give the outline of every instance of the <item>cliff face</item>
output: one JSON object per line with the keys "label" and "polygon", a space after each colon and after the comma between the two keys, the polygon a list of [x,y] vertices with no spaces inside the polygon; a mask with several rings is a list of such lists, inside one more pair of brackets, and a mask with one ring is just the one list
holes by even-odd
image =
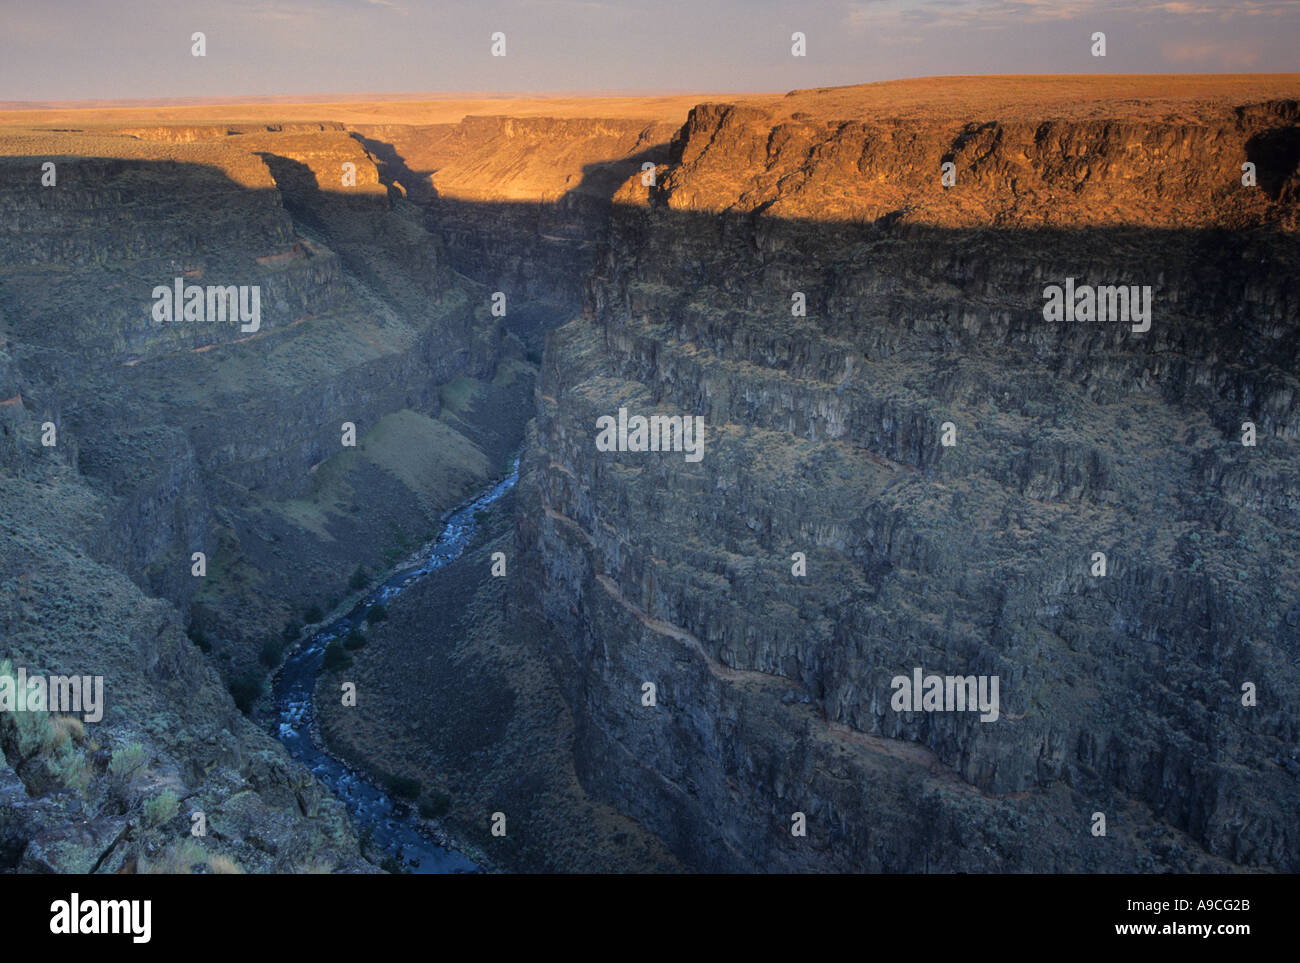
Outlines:
{"label": "cliff face", "polygon": [[[268,677],[311,606],[327,611],[342,598],[358,564],[376,572],[436,529],[442,512],[499,472],[521,429],[533,373],[474,287],[449,269],[419,210],[379,180],[379,168],[356,139],[335,125],[8,132],[0,142],[0,465],[0,613],[5,629],[0,656],[27,670],[104,676],[105,717],[76,738],[0,728],[6,762],[3,866],[83,871],[188,859],[149,820],[143,804],[164,787],[207,813],[221,853],[250,869],[363,868],[343,807],[234,707],[228,684],[255,714],[269,692]],[[155,288],[171,289],[177,277],[184,285],[256,288],[261,316],[247,329],[237,317],[156,316]],[[139,780],[122,787],[105,767],[135,742],[145,756]],[[58,841],[82,820],[103,824],[104,836]],[[56,182],[41,185],[44,161],[54,161]],[[192,571],[194,552],[206,555],[206,572]],[[356,446],[344,445],[345,422],[354,426]]]}
{"label": "cliff face", "polygon": [[[194,550],[246,571],[204,599],[215,632],[253,635],[340,587],[355,564],[380,565],[383,541],[415,540],[429,531],[441,511],[498,468],[503,452],[475,452],[478,429],[442,419],[442,388],[461,376],[528,390],[497,362],[515,352],[486,313],[487,301],[444,265],[437,240],[422,229],[422,213],[379,182],[377,166],[354,137],[340,130],[266,130],[223,127],[17,134],[7,137],[3,289],[14,384],[4,397],[22,396],[24,409],[56,421],[73,461],[116,505],[96,546],[149,589],[184,605],[204,583],[190,576],[188,558]],[[214,318],[156,320],[153,291],[182,284],[257,287],[261,312],[256,325]],[[447,443],[446,470],[418,478],[384,430],[384,419],[404,410],[418,418],[420,433]],[[360,558],[338,539],[376,526],[387,534]],[[308,561],[286,579],[276,556],[288,549]],[[59,182],[42,189],[38,158],[54,157]],[[341,446],[344,422],[356,425],[357,450]],[[362,507],[360,496],[368,487],[379,500]],[[249,605],[257,629],[244,629]]]}
{"label": "cliff face", "polygon": [[[804,97],[796,114],[745,105],[704,105],[691,112],[651,190],[634,177],[618,192],[590,285],[589,311],[549,339],[520,496],[517,543],[528,567],[518,617],[547,641],[575,715],[577,770],[587,788],[642,821],[696,868],[719,870],[1114,870],[1300,867],[1296,746],[1300,468],[1296,102],[1278,101],[1203,111],[1199,120],[1034,118],[973,124],[845,118]],[[892,678],[923,672],[1000,679],[1001,717],[985,723],[973,712],[894,711]],[[597,418],[629,413],[704,416],[705,455],[598,451]],[[1044,319],[1045,287],[1078,284],[1151,286],[1151,324]],[[1256,163],[1259,186],[1242,186],[1244,162]],[[793,813],[806,814],[808,837],[791,835]],[[656,684],[658,707],[642,705],[643,682]],[[1243,447],[1243,422],[1254,423],[1258,444]],[[1105,838],[1091,833],[1097,811],[1109,821]],[[1246,682],[1258,691],[1258,705],[1242,705]]]}
{"label": "cliff face", "polygon": [[[1292,228],[1297,185],[1296,100],[1277,100],[1219,112],[1196,122],[1135,117],[964,122],[885,119],[833,120],[798,112],[788,116],[748,105],[706,104],[695,109],[670,146],[672,166],[663,184],[663,202],[672,210],[756,211],[772,218],[861,223],[885,219],[947,227],[1081,227],[1128,224],[1168,228],[1247,227],[1275,218]],[[1241,191],[1242,164],[1255,163],[1261,190]],[[952,163],[952,184],[945,186],[941,178],[943,164]]]}
{"label": "cliff face", "polygon": [[645,163],[663,163],[675,124],[642,120],[469,116],[459,123],[424,127],[360,126],[363,141],[412,198],[428,210],[428,227],[442,239],[450,266],[491,289],[508,292],[520,315],[529,315],[525,330],[580,308],[596,250],[603,241],[612,194]]}

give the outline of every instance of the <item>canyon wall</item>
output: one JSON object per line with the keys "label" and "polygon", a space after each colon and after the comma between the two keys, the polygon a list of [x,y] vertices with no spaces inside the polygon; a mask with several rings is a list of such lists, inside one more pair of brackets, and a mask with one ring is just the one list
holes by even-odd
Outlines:
{"label": "canyon wall", "polygon": [[[303,626],[342,602],[359,567],[376,574],[437,530],[443,512],[502,471],[522,432],[533,378],[522,347],[489,315],[482,290],[450,268],[421,211],[379,178],[379,167],[354,136],[334,124],[8,130],[0,141],[0,499],[6,524],[0,535],[0,657],[33,671],[103,676],[105,716],[71,741],[54,731],[30,732],[4,718],[4,853],[0,866],[60,871],[189,864],[202,856],[168,843],[143,806],[165,788],[209,815],[213,854],[249,869],[366,869],[342,805],[235,708],[257,715],[269,706],[269,675]],[[186,285],[257,288],[260,323],[241,327],[240,317],[156,316],[155,288],[171,289],[177,277]],[[111,760],[143,755],[138,778],[121,787]]]}
{"label": "canyon wall", "polygon": [[540,345],[540,334],[555,322],[566,320],[581,308],[596,252],[603,241],[613,194],[635,171],[664,161],[676,124],[637,118],[571,118],[470,116],[458,123],[420,127],[397,125],[358,126],[358,134],[392,177],[427,213],[427,227],[441,238],[448,262],[458,272],[508,296],[507,326]]}
{"label": "canyon wall", "polygon": [[[505,453],[496,439],[480,452],[472,430],[443,417],[443,388],[464,376],[495,391],[527,392],[520,345],[510,346],[478,290],[446,266],[438,240],[423,229],[423,213],[379,181],[376,165],[354,137],[338,129],[248,129],[223,126],[13,134],[7,138],[3,280],[12,363],[26,380],[5,391],[29,410],[56,418],[77,467],[116,503],[98,547],[147,589],[186,606],[204,584],[189,575],[190,553],[207,550],[217,564],[248,567],[232,581],[270,580],[253,592],[227,579],[201,599],[218,629],[237,636],[250,614],[258,629],[337,588],[357,563],[383,566],[377,546],[362,530],[412,542],[430,531],[440,512],[500,468]],[[187,285],[255,285],[260,291],[260,324],[254,332],[222,319],[154,320],[152,291],[178,277]],[[422,478],[386,422],[403,411],[407,429],[446,445],[444,467]],[[351,532],[376,549],[357,558],[348,546],[333,546]],[[57,163],[58,185],[40,188],[40,158]],[[360,440],[355,453],[340,445],[345,421],[355,425]],[[286,577],[281,558],[300,559]]]}
{"label": "canyon wall", "polygon": [[[1097,112],[1100,116],[907,120],[842,112],[845,92],[797,105],[704,104],[692,111],[651,188],[633,176],[617,193],[582,315],[549,337],[520,492],[516,544],[527,568],[516,617],[551,653],[575,718],[575,758],[583,785],[657,833],[691,867],[719,871],[1125,871],[1300,867],[1300,760],[1296,751],[1300,464],[1296,100],[1206,107],[1191,120]],[[1150,330],[1126,323],[1044,320],[1044,289],[1072,277],[1078,284],[1151,286]],[[972,712],[894,711],[891,679],[923,672],[1000,679],[1001,717],[988,723]],[[704,416],[705,454],[598,451],[597,418],[629,413]],[[807,818],[807,837],[791,834],[793,813]],[[1258,444],[1243,446],[1243,422],[1253,422]],[[643,705],[644,683],[655,683],[657,706]],[[1256,165],[1257,185],[1243,185],[1244,163]]]}

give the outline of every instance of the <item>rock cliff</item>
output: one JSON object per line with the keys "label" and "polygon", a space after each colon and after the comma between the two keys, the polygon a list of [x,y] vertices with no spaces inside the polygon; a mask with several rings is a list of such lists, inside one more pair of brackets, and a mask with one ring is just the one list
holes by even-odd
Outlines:
{"label": "rock cliff", "polygon": [[[1296,751],[1300,463],[1296,99],[1202,105],[1173,120],[1106,103],[1085,117],[1006,111],[1011,120],[938,109],[924,122],[842,109],[851,90],[799,95],[796,111],[769,104],[706,104],[692,110],[652,188],[633,177],[618,191],[589,288],[588,310],[549,338],[519,499],[518,548],[526,559],[518,617],[550,647],[575,716],[577,772],[589,790],[640,820],[694,867],[707,870],[1048,871],[1300,867],[1300,761]],[[707,447],[698,463],[674,453],[598,451],[597,419],[619,411],[704,416]],[[924,672],[999,677],[1002,715],[991,723],[970,712],[894,711],[892,678]],[[1151,325],[1044,320],[1045,287],[1083,284],[1151,286]],[[658,706],[642,705],[643,683],[656,685]],[[795,812],[806,815],[808,836],[791,835]],[[1257,445],[1243,446],[1243,422],[1256,429]],[[1108,819],[1107,836],[1093,835],[1096,812]]]}
{"label": "rock cliff", "polygon": [[[444,511],[499,472],[522,429],[533,377],[522,347],[489,315],[483,291],[447,266],[438,239],[423,228],[424,214],[379,178],[379,168],[357,139],[336,124],[9,131],[0,140],[0,476],[5,524],[0,534],[0,610],[6,629],[0,656],[29,671],[103,676],[107,706],[102,720],[74,734],[7,727],[0,732],[6,758],[6,867],[78,870],[202,866],[206,855],[163,842],[183,837],[189,810],[161,819],[151,799],[165,790],[208,816],[207,856],[229,858],[244,869],[365,868],[343,807],[235,708],[257,715],[269,692],[268,677],[303,626],[341,602],[358,568],[377,573],[435,530]],[[257,290],[257,324],[237,316],[157,315],[157,291],[174,285]],[[111,765],[138,756],[138,778],[123,784]],[[84,821],[104,829],[69,842],[60,835]]]}
{"label": "rock cliff", "polygon": [[458,271],[510,296],[510,326],[530,334],[580,309],[595,253],[603,241],[613,192],[645,163],[663,163],[676,125],[660,121],[619,118],[570,118],[471,116],[456,124],[419,126],[358,126],[364,142],[427,213],[427,227],[442,239],[449,263]]}

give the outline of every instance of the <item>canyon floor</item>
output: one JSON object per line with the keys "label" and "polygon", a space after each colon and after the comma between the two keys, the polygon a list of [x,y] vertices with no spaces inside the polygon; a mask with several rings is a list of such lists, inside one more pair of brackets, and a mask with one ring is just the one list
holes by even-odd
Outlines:
{"label": "canyon floor", "polygon": [[[31,673],[102,675],[108,707],[96,723],[0,714],[0,870],[26,872],[400,871],[276,740],[271,680],[287,653],[438,529],[447,512],[522,460],[518,489],[486,513],[466,555],[398,598],[316,690],[318,729],[332,752],[378,782],[401,786],[421,818],[497,870],[583,872],[1293,872],[1300,868],[1300,220],[1300,75],[943,77],[759,95],[362,98],[317,102],[53,105],[0,111],[0,656]],[[895,711],[889,681],[914,669],[1001,679],[1002,716]],[[1151,287],[1151,327],[1045,320],[1043,288],[1066,281]],[[705,457],[597,450],[596,423],[620,411],[704,418]],[[260,324],[154,316],[154,290],[180,284],[258,286]],[[212,831],[190,836],[195,811]]]}

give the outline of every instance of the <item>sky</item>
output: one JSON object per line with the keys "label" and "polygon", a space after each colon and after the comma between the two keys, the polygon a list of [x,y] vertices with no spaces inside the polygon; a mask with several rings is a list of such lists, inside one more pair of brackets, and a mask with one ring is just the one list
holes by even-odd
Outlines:
{"label": "sky", "polygon": [[[1300,70],[1300,0],[649,0],[110,0],[0,0],[0,101],[482,91],[543,93],[706,92],[775,91],[934,75],[1017,73],[1290,72]],[[1106,33],[1106,58],[1091,56],[1092,34]],[[793,32],[806,35],[806,57],[791,56]],[[206,57],[192,56],[192,33],[205,34]],[[505,33],[505,57],[491,56],[493,33]]]}

